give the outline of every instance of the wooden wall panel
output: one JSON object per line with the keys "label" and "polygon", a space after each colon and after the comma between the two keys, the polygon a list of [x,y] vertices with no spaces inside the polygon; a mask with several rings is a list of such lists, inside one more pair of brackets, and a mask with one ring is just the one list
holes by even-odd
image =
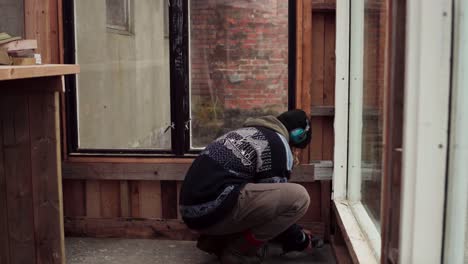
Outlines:
{"label": "wooden wall panel", "polygon": [[101,216],[101,195],[100,182],[96,180],[87,180],[85,184],[86,188],[85,189],[85,194],[86,214],[84,214],[88,217],[96,218]]}
{"label": "wooden wall panel", "polygon": [[[57,169],[57,164],[60,164],[57,141],[58,137],[58,110],[56,106],[56,101],[59,96],[52,93],[44,94],[37,93],[29,97],[29,116],[32,117],[39,115],[45,118],[31,118],[30,124],[33,129],[30,129],[31,147],[31,165],[32,179],[35,234],[35,243],[37,258],[37,263],[61,263],[61,252],[62,246],[61,241],[62,229],[62,205],[57,194],[61,193],[62,189],[60,178],[60,173]],[[57,132],[57,137],[50,137],[50,131]]]}
{"label": "wooden wall panel", "polygon": [[140,209],[141,217],[146,218],[162,218],[161,193],[161,186],[160,181],[140,181]]}
{"label": "wooden wall panel", "polygon": [[86,215],[86,211],[85,188],[85,182],[81,180],[63,180],[63,187],[64,211],[64,215],[73,217],[84,216]]}
{"label": "wooden wall panel", "polygon": [[6,186],[7,200],[7,209],[10,244],[10,261],[14,263],[27,263],[36,258],[34,230],[34,222],[31,171],[30,142],[30,137],[29,133],[30,129],[27,97],[11,96],[0,97],[0,106],[2,106],[0,113],[3,124],[3,140],[4,154],[5,174],[8,181]]}
{"label": "wooden wall panel", "polygon": [[[298,19],[297,50],[297,94],[301,96],[297,98],[297,107],[306,110],[311,113],[312,137],[311,143],[307,149],[295,153],[301,163],[310,163],[314,161],[333,159],[334,136],[333,124],[334,120],[333,114],[323,114],[319,111],[312,111],[312,109],[327,109],[334,106],[335,56],[335,18],[334,9],[335,1],[331,0],[311,1],[303,0],[298,2],[302,9],[297,14]],[[331,181],[323,181],[304,184],[311,197],[311,204],[307,213],[301,221],[316,221],[324,224],[324,235],[327,241],[330,237]]]}
{"label": "wooden wall panel", "polygon": [[310,197],[310,204],[308,209],[306,213],[300,221],[303,222],[320,222],[322,221],[321,216],[321,186],[319,182],[313,182],[309,183],[301,183],[302,187],[303,185],[309,193]]}
{"label": "wooden wall panel", "polygon": [[130,190],[130,198],[131,216],[134,217],[141,217],[140,208],[140,186],[138,181],[131,181],[129,182]]}
{"label": "wooden wall panel", "polygon": [[[4,146],[3,141],[4,138],[3,133],[4,128],[3,122],[0,122],[0,263],[9,263],[9,242],[8,225],[8,221],[6,183],[6,177],[4,157]],[[0,99],[0,111],[4,111],[6,107],[2,107],[3,103],[3,99]]]}
{"label": "wooden wall panel", "polygon": [[165,219],[177,219],[178,217],[178,195],[177,182],[175,181],[161,181],[161,197],[162,213],[162,217]]}
{"label": "wooden wall panel", "polygon": [[120,207],[121,217],[129,217],[131,212],[130,211],[130,193],[128,181],[124,180],[123,180],[119,182],[120,184]]}
{"label": "wooden wall panel", "polygon": [[26,38],[37,39],[38,43],[38,51],[42,56],[43,63],[60,63],[60,55],[62,48],[60,47],[61,39],[60,41],[59,30],[61,22],[58,17],[61,17],[61,11],[59,8],[59,0],[24,0],[25,14],[25,32]]}
{"label": "wooden wall panel", "polygon": [[101,181],[100,184],[101,211],[101,217],[106,218],[115,218],[121,216],[120,197],[120,181]]}

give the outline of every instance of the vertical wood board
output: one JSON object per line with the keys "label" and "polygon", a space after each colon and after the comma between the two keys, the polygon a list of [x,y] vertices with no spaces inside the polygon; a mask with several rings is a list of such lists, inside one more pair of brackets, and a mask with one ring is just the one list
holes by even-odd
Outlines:
{"label": "vertical wood board", "polygon": [[[55,97],[53,93],[38,94],[29,95],[30,130],[31,146],[31,160],[34,215],[34,219],[36,238],[36,251],[37,263],[61,263],[63,255],[61,240],[61,208],[59,192],[62,191],[58,181],[59,173],[57,164],[60,164],[60,157],[57,151],[58,135],[55,134],[56,130],[57,120],[55,120],[58,105],[55,105]],[[38,115],[44,118],[39,119],[33,117]]]}
{"label": "vertical wood board", "polygon": [[10,253],[10,261],[14,263],[27,263],[36,258],[34,227],[33,199],[32,195],[30,143],[29,124],[28,101],[26,96],[0,96],[2,101],[0,105],[0,115],[2,120],[4,132],[3,142],[6,185],[8,216],[8,221]]}

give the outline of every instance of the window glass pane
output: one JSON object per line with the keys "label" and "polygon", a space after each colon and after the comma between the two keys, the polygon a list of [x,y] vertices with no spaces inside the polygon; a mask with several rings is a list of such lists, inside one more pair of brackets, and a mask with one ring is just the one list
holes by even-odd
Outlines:
{"label": "window glass pane", "polygon": [[[79,147],[87,149],[169,149],[171,145],[171,130],[167,129],[170,124],[169,39],[164,37],[165,29],[164,16],[166,7],[163,0],[143,0],[133,1],[132,8],[127,8],[129,0],[86,1],[75,0],[76,53],[77,61],[81,66],[81,72],[77,78],[77,91]],[[132,19],[132,32],[125,34],[107,29],[109,22],[122,26],[128,19]],[[109,20],[108,12],[114,12]]]}
{"label": "window glass pane", "polygon": [[191,107],[191,147],[196,148],[202,147],[218,136],[229,130],[240,127],[245,119],[249,117],[271,114],[275,115],[288,109],[288,0],[260,0],[256,1],[240,0],[198,0],[190,2],[190,55],[191,63],[190,67]]}
{"label": "window glass pane", "polygon": [[24,1],[14,0],[2,0],[0,3],[0,32],[5,32],[12,36],[24,37]]}
{"label": "window glass pane", "polygon": [[[464,246],[465,248],[464,253],[465,251],[464,262],[466,264],[468,264],[468,214],[466,214],[465,215],[465,244]],[[466,212],[468,213],[468,200],[467,203],[467,207]],[[467,197],[468,199],[468,196]]]}
{"label": "window glass pane", "polygon": [[385,75],[387,61],[386,60],[386,38],[387,32],[386,1],[382,0],[365,0],[364,15],[364,29],[363,85],[362,136],[361,171],[362,175],[361,194],[363,204],[376,224],[379,229],[380,227],[381,183],[383,174],[382,169],[383,138],[384,99]]}

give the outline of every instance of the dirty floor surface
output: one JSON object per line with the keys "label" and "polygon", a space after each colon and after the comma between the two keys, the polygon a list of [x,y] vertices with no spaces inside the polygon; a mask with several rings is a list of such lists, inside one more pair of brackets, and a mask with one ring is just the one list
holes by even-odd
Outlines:
{"label": "dirty floor surface", "polygon": [[[173,241],[130,239],[105,239],[83,238],[66,238],[66,248],[67,264],[151,264],[190,264],[194,263],[201,264],[211,264],[218,263],[215,257],[200,251],[196,248],[194,242],[184,241]],[[330,264],[335,263],[333,255],[329,245],[310,254],[298,253],[291,253],[290,255],[280,256],[280,248],[269,247],[269,255],[264,263],[271,264],[288,263],[301,264],[310,263]]]}

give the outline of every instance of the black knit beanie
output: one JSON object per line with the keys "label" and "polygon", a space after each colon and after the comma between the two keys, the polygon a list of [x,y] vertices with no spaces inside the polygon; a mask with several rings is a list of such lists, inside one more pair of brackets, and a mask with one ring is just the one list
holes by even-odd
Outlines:
{"label": "black knit beanie", "polygon": [[[308,120],[310,123],[310,121],[307,116],[307,115],[303,110],[295,109],[296,110],[291,110],[283,113],[277,117],[287,129],[289,133],[293,130],[297,128],[306,128]],[[309,123],[310,128],[307,134],[307,139],[304,141],[298,144],[293,143],[290,139],[290,144],[294,147],[300,148],[304,148],[310,143],[311,139],[311,131],[312,129],[310,124]]]}

